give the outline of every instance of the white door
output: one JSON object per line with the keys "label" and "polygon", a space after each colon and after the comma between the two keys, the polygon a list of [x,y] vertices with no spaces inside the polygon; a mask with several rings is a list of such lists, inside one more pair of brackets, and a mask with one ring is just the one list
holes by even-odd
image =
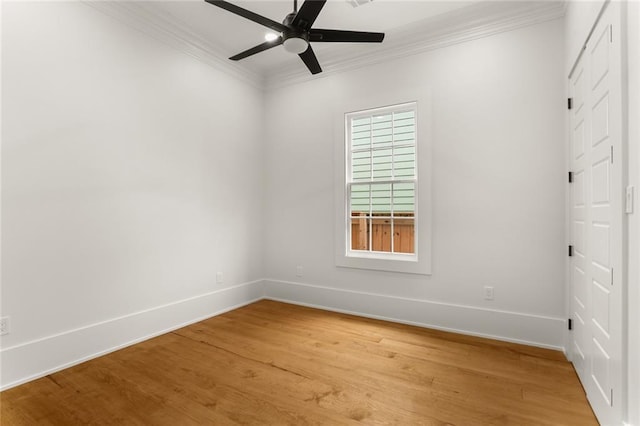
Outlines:
{"label": "white door", "polygon": [[623,395],[622,378],[622,224],[622,185],[621,134],[620,18],[619,5],[610,2],[588,41],[582,56],[570,78],[570,89],[572,93],[570,164],[572,173],[570,218],[573,253],[571,260],[571,316],[573,324],[571,357],[598,420],[604,425],[621,425]]}

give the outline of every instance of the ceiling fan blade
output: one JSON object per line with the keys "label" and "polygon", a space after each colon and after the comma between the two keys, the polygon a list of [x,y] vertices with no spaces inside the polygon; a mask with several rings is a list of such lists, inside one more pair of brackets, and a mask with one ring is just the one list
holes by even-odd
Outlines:
{"label": "ceiling fan blade", "polygon": [[283,41],[282,37],[279,37],[275,40],[266,42],[249,49],[240,53],[229,58],[231,60],[237,61],[260,52],[267,50],[273,47],[281,45]]}
{"label": "ceiling fan blade", "polygon": [[303,4],[291,24],[296,27],[301,28],[308,30],[311,28],[325,4],[327,0],[305,0]]}
{"label": "ceiling fan blade", "polygon": [[352,31],[341,30],[322,29],[312,29],[309,33],[309,42],[362,42],[379,43],[383,41],[385,34],[383,33]]}
{"label": "ceiling fan blade", "polygon": [[245,9],[223,0],[204,0],[208,3],[226,10],[247,19],[269,28],[280,33],[287,30],[287,27],[280,23],[267,18]]}
{"label": "ceiling fan blade", "polygon": [[322,70],[311,46],[309,46],[305,52],[299,54],[299,56],[312,74],[317,74],[323,71]]}

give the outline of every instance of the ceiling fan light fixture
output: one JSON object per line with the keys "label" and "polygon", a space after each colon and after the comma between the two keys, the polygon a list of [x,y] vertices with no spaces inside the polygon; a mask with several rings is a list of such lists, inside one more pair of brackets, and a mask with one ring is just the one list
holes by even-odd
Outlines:
{"label": "ceiling fan light fixture", "polygon": [[267,32],[264,37],[266,42],[276,41],[274,40],[278,39],[279,35],[271,32]]}
{"label": "ceiling fan light fixture", "polygon": [[309,45],[308,41],[303,38],[297,37],[290,37],[283,42],[284,49],[288,52],[296,54],[300,54],[306,51]]}

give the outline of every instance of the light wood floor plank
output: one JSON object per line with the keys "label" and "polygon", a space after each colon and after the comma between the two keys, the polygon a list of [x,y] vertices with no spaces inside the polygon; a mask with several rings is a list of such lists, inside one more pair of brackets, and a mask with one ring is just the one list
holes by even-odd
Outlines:
{"label": "light wood floor plank", "polygon": [[573,368],[561,352],[328,312],[265,300],[189,326],[0,393],[0,422],[4,425],[74,425],[78,424],[175,425],[339,425],[360,424],[383,425],[597,425]]}

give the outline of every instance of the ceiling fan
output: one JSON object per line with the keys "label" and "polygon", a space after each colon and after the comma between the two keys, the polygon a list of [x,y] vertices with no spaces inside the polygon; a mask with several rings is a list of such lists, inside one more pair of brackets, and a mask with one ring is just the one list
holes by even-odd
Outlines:
{"label": "ceiling fan", "polygon": [[312,74],[321,73],[322,69],[310,44],[312,42],[356,42],[379,43],[383,41],[385,33],[366,32],[311,28],[327,0],[305,0],[298,12],[297,0],[294,0],[294,10],[285,17],[282,24],[223,0],[204,0],[208,3],[219,7],[247,19],[269,28],[279,34],[274,39],[263,43],[229,58],[236,61],[277,46],[283,45],[286,50],[299,56]]}

